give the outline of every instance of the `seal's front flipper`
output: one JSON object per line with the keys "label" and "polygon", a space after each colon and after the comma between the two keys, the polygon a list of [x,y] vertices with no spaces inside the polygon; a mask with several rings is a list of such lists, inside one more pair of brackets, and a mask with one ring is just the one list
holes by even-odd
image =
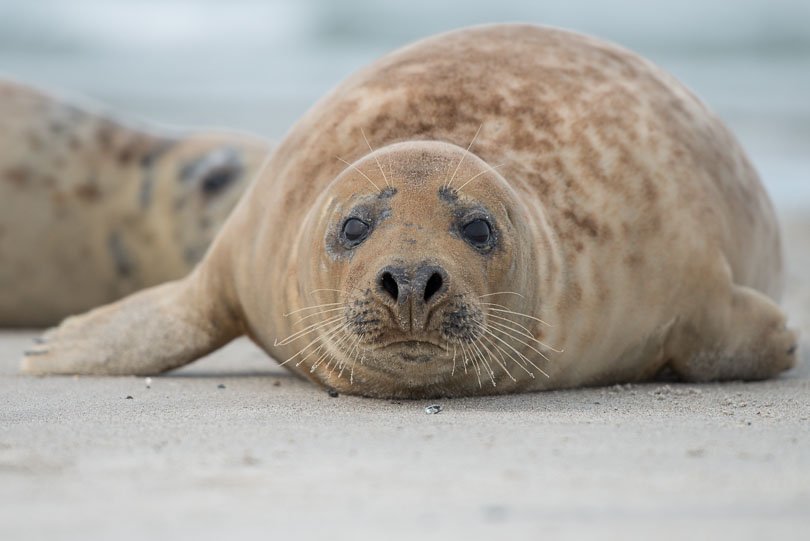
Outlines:
{"label": "seal's front flipper", "polygon": [[727,302],[712,304],[702,321],[691,326],[678,342],[692,346],[690,350],[674,357],[671,367],[684,379],[692,381],[733,380],[757,380],[772,377],[796,365],[798,337],[795,332],[786,327],[786,316],[771,299],[756,290],[741,286],[732,286]]}
{"label": "seal's front flipper", "polygon": [[67,318],[57,327],[46,332],[25,354],[22,364],[22,371],[33,374],[146,375],[160,373],[186,364],[224,345],[239,334],[239,327],[235,319],[219,306],[211,294],[202,291],[198,274],[194,273],[186,279],[157,286],[132,295],[118,302],[101,307],[84,314]]}

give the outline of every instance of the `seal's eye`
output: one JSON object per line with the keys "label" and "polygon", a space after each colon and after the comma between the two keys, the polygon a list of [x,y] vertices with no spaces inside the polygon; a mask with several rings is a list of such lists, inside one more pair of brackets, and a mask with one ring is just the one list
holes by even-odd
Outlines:
{"label": "seal's eye", "polygon": [[236,180],[239,171],[232,168],[221,168],[213,171],[207,174],[202,181],[202,188],[203,192],[209,195],[215,194],[223,190],[227,185]]}
{"label": "seal's eye", "polygon": [[462,233],[466,240],[475,246],[480,247],[486,246],[489,242],[491,237],[491,228],[489,223],[483,219],[475,219],[463,226]]}
{"label": "seal's eye", "polygon": [[370,227],[367,223],[357,218],[350,218],[343,224],[343,236],[350,244],[355,245],[361,243],[368,235]]}

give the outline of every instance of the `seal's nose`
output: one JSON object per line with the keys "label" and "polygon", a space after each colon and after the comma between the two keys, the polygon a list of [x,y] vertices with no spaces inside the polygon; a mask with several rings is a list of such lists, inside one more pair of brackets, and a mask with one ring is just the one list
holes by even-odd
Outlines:
{"label": "seal's nose", "polygon": [[414,284],[422,302],[426,305],[431,305],[441,297],[440,293],[446,290],[447,274],[442,268],[438,266],[424,265],[416,270]]}
{"label": "seal's nose", "polygon": [[400,295],[404,285],[407,292],[408,283],[406,283],[405,274],[402,269],[393,267],[387,267],[382,270],[378,276],[378,284],[383,292],[396,303],[399,299]]}
{"label": "seal's nose", "polygon": [[415,306],[427,307],[434,303],[441,297],[441,293],[447,289],[448,279],[446,271],[437,265],[420,264],[411,270],[401,266],[387,266],[380,271],[377,278],[377,283],[382,294],[385,299],[400,305],[411,302]]}

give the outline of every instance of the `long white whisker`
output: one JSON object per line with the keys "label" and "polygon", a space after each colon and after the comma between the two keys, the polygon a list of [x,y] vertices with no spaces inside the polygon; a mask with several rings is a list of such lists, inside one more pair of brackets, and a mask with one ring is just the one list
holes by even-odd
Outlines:
{"label": "long white whisker", "polygon": [[317,292],[328,291],[341,293],[348,294],[349,292],[343,290],[330,288],[318,288],[310,291],[309,290],[309,294],[315,293]]}
{"label": "long white whisker", "polygon": [[309,348],[318,342],[324,340],[327,335],[337,329],[345,323],[340,322],[333,327],[327,330],[325,334],[319,335],[315,338],[293,355],[284,361],[279,364],[283,366],[288,363],[303,353]]}
{"label": "long white whisker", "polygon": [[[480,368],[477,362],[470,352],[469,358],[472,368],[471,370],[476,374],[480,388],[482,387],[482,383],[480,377]],[[462,349],[464,352],[464,345],[465,344],[461,343]]]}
{"label": "long white whisker", "polygon": [[537,349],[529,343],[516,336],[510,332],[501,328],[497,327],[494,322],[490,322],[489,329],[500,334],[512,339],[521,344],[531,349],[540,355],[545,359],[550,362],[551,360],[546,354]]}
{"label": "long white whisker", "polygon": [[549,327],[554,327],[549,323],[536,317],[526,314],[510,310],[497,303],[480,303],[481,305],[486,306],[492,306],[492,308],[487,308],[490,310],[507,313],[523,317],[537,321],[540,323]]}
{"label": "long white whisker", "polygon": [[517,292],[509,291],[498,291],[500,292],[495,292],[482,295],[481,295],[477,298],[483,298],[492,296],[497,295],[505,294],[509,294],[518,296],[522,298],[525,298],[525,296]]}
{"label": "long white whisker", "polygon": [[468,361],[465,350],[464,351],[463,343],[459,342],[459,346],[461,350],[462,354],[463,366],[465,376],[467,373],[467,367]]}
{"label": "long white whisker", "polygon": [[336,155],[336,158],[350,167],[351,167],[359,173],[370,183],[374,186],[377,191],[381,191],[379,187],[362,171],[355,165],[348,162],[342,158]]}
{"label": "long white whisker", "polygon": [[551,377],[532,361],[527,357],[517,350],[510,344],[509,344],[501,338],[493,333],[490,329],[487,328],[483,331],[500,342],[513,351],[514,353],[527,362],[544,375],[548,378]]}
{"label": "long white whisker", "polygon": [[323,357],[323,356],[329,352],[328,348],[330,340],[335,336],[341,332],[347,327],[347,323],[343,322],[337,327],[332,329],[324,334],[321,344],[296,363],[296,367],[300,366],[308,358],[312,355],[317,355],[320,350],[324,349],[324,354],[320,356],[310,368],[310,372],[313,372],[318,363]]}
{"label": "long white whisker", "polygon": [[484,335],[483,338],[495,348],[501,356],[501,357],[505,364],[506,360],[502,357],[505,355],[517,366],[526,372],[530,377],[535,378],[535,374],[526,368],[526,363],[520,361],[507,351],[503,350],[504,349],[492,341],[488,336]]}
{"label": "long white whisker", "polygon": [[483,311],[488,318],[496,319],[509,322],[524,330],[530,337],[534,338],[531,330],[527,327],[509,318],[504,317],[490,312],[488,309],[484,309]]}
{"label": "long white whisker", "polygon": [[[351,347],[349,349],[349,353],[345,354],[345,359],[340,361],[335,360],[336,362],[336,366],[340,366],[339,367],[338,377],[341,378],[344,371],[347,365],[347,361],[350,357]],[[351,340],[351,338],[347,338],[348,335],[349,337],[349,333],[344,333],[346,334],[340,342],[342,343],[347,342]],[[354,337],[358,337],[358,335],[354,335]]]}
{"label": "long white whisker", "polygon": [[476,140],[481,130],[483,123],[481,123],[478,128],[473,138],[459,161],[449,181],[445,185],[446,188],[449,188],[452,184],[453,180],[470,149]]}
{"label": "long white whisker", "polygon": [[562,353],[564,350],[558,350],[539,340],[532,335],[513,328],[498,322],[494,321],[490,321],[489,324],[499,328],[510,333],[515,333],[521,336],[523,336],[533,341],[538,344],[542,347],[546,348],[556,353]]}
{"label": "long white whisker", "polygon": [[517,381],[515,377],[511,374],[505,365],[505,361],[501,362],[492,352],[480,339],[486,338],[486,335],[482,334],[479,340],[480,346],[484,348],[489,355],[501,368],[510,378],[513,382]]}
{"label": "long white whisker", "polygon": [[350,347],[349,352],[346,356],[351,360],[350,371],[350,385],[353,385],[353,378],[354,370],[357,360],[357,354],[359,353],[358,344],[360,339],[360,335],[355,335],[355,339]]}
{"label": "long white whisker", "polygon": [[494,378],[494,372],[491,367],[491,366],[477,345],[477,340],[470,343],[471,347],[477,352],[478,357],[481,361],[490,379],[493,387],[497,385]]}
{"label": "long white whisker", "polygon": [[460,192],[463,188],[477,178],[484,174],[488,172],[497,170],[498,168],[502,167],[507,164],[500,164],[495,166],[490,166],[489,168],[479,172],[465,182],[458,188],[457,187],[456,192]]}
{"label": "long white whisker", "polygon": [[374,150],[370,144],[364,132],[363,128],[361,128],[361,133],[365,141],[375,160],[382,175],[387,186],[390,188],[391,186],[376,155]]}
{"label": "long white whisker", "polygon": [[341,306],[317,312],[304,316],[297,320],[297,323],[300,323],[305,320],[314,317],[343,310],[345,309],[342,303],[338,303],[342,305]]}
{"label": "long white whisker", "polygon": [[[327,353],[331,358],[334,358],[329,350],[327,345],[327,349],[325,350],[323,355],[321,355],[311,367],[309,372],[314,372],[327,357]],[[348,324],[344,324],[338,331],[344,334],[332,345],[337,349],[345,341],[347,336],[349,336],[345,329],[348,327]],[[329,364],[328,362],[327,367],[328,369]]]}
{"label": "long white whisker", "polygon": [[333,302],[331,303],[325,303],[316,305],[308,306],[283,314],[284,317],[288,317],[297,313],[308,310],[313,309],[326,307],[333,306],[342,305],[345,303],[339,302]]}
{"label": "long white whisker", "polygon": [[[350,385],[353,385],[353,376],[358,354],[360,354],[359,348],[357,348],[360,339],[360,335],[357,335],[354,343],[352,347],[352,350],[354,353],[352,357],[352,362],[350,374]],[[361,364],[362,366],[362,359]]]}
{"label": "long white whisker", "polygon": [[329,325],[337,321],[343,317],[342,315],[337,315],[320,322],[314,323],[294,333],[288,337],[280,341],[274,341],[274,346],[283,346],[298,338],[316,330],[321,327]]}

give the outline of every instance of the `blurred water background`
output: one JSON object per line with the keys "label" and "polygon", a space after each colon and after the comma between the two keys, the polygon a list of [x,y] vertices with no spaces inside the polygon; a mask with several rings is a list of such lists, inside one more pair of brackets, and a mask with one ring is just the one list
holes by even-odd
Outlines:
{"label": "blurred water background", "polygon": [[475,2],[424,0],[402,2],[359,0],[0,0],[0,73],[69,95],[86,96],[133,116],[178,125],[232,127],[279,138],[314,101],[351,72],[388,51],[419,38],[453,28],[480,23],[520,21],[560,26],[613,40],[653,60],[683,80],[729,123],[750,153],[779,207],[810,209],[810,0],[680,0],[676,3],[646,0],[553,0]]}

